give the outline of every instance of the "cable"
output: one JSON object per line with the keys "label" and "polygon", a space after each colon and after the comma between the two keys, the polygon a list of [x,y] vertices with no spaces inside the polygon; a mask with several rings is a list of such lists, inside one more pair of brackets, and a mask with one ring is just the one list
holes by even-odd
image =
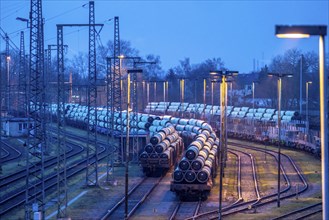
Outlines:
{"label": "cable", "polygon": [[14,8],[13,10],[2,10],[5,11],[9,14],[6,16],[1,18],[0,20],[2,21],[11,16],[13,16],[13,14],[18,12],[23,9],[27,7],[26,5],[21,6],[21,2],[20,4],[19,2],[20,7],[16,8],[18,9]]}
{"label": "cable", "polygon": [[[17,51],[19,51],[19,49],[16,45],[11,39],[12,38],[7,37],[9,38],[9,46],[13,49]],[[1,27],[0,25],[0,29],[3,33],[4,34],[0,33],[0,34],[3,39],[6,40],[5,36],[6,34],[6,33]]]}
{"label": "cable", "polygon": [[85,7],[83,6],[89,3],[87,3],[83,5],[69,10],[65,12],[63,12],[59,14],[49,18],[45,20],[46,22],[54,19],[61,16],[69,13],[76,10],[82,8],[80,7]]}
{"label": "cable", "polygon": [[26,27],[24,28],[22,28],[13,32],[9,33],[8,36],[11,35],[18,33],[22,31],[25,31],[29,28]]}
{"label": "cable", "polygon": [[[63,35],[66,36],[70,35],[76,32],[78,32],[82,30],[85,30],[89,27],[84,27],[86,28],[83,28],[69,32]],[[57,39],[57,35],[56,37],[49,38],[45,40],[45,42],[55,39]]]}

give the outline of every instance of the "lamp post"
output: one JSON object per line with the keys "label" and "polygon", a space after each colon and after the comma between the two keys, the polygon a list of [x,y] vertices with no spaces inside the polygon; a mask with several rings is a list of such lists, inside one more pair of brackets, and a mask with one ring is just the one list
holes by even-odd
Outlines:
{"label": "lamp post", "polygon": [[157,102],[157,83],[158,82],[154,81],[154,102]]}
{"label": "lamp post", "polygon": [[277,37],[282,38],[307,38],[311,36],[319,36],[319,68],[320,102],[320,124],[321,146],[321,154],[322,176],[322,201],[323,219],[329,219],[329,176],[328,178],[329,170],[329,166],[328,162],[329,158],[328,147],[328,116],[327,83],[327,76],[325,72],[325,43],[324,38],[327,33],[327,25],[303,25],[287,26],[277,25],[275,28],[275,33]]}
{"label": "lamp post", "polygon": [[219,181],[219,214],[218,219],[221,220],[222,218],[222,208],[223,186],[224,166],[224,162],[226,159],[227,146],[227,142],[226,137],[227,139],[226,130],[226,119],[227,113],[226,115],[227,97],[226,95],[227,91],[227,84],[226,80],[228,76],[233,76],[238,74],[238,72],[236,71],[221,71],[215,70],[217,71],[210,71],[210,76],[220,78],[221,82],[220,87],[220,107],[221,111],[220,128],[220,151],[218,155],[219,157],[220,170]]}
{"label": "lamp post", "polygon": [[278,178],[277,189],[277,207],[280,207],[280,183],[281,171],[280,167],[281,163],[281,101],[282,83],[282,78],[285,77],[292,77],[292,74],[288,74],[272,73],[268,73],[269,76],[274,76],[278,77],[277,83],[278,99],[278,116],[277,120],[278,128],[278,168],[277,180]]}
{"label": "lamp post", "polygon": [[303,55],[301,55],[300,62],[300,83],[299,87],[300,93],[299,91],[300,95],[300,99],[299,101],[300,107],[300,114],[302,114],[302,93],[303,77],[303,67],[302,69],[303,61]]}
{"label": "lamp post", "polygon": [[125,219],[128,219],[128,194],[129,174],[129,167],[128,169],[129,163],[129,143],[130,129],[129,125],[130,123],[129,118],[130,120],[130,114],[129,114],[131,106],[130,105],[130,88],[131,80],[130,82],[131,74],[143,73],[141,69],[133,69],[127,71],[127,116],[126,121],[127,119],[126,136],[126,150],[125,177]]}
{"label": "lamp post", "polygon": [[309,114],[308,110],[309,106],[308,108],[309,100],[309,85],[312,84],[312,81],[307,81],[306,84],[306,119],[307,129],[307,133],[308,135],[309,127]]}
{"label": "lamp post", "polygon": [[260,82],[258,81],[253,81],[252,84],[252,105],[253,109],[252,122],[253,131],[251,132],[255,132],[254,122],[255,108],[255,84]]}
{"label": "lamp post", "polygon": [[149,105],[149,109],[148,113],[150,114],[151,109],[150,100],[149,94],[150,88],[150,83],[151,82],[147,81],[146,86],[146,91],[147,95],[146,93],[147,98],[146,96],[147,100],[147,105]]}
{"label": "lamp post", "polygon": [[[2,143],[1,139],[2,141],[2,84],[3,86],[2,80],[2,76],[1,78],[2,73],[1,68],[2,70],[1,65],[2,67],[1,63],[2,65],[2,59],[1,55],[5,55],[6,54],[2,53],[0,55],[0,158],[2,158],[2,150],[3,148]],[[2,163],[0,163],[0,174],[2,174]]]}
{"label": "lamp post", "polygon": [[197,93],[197,79],[195,79],[194,82],[194,111],[193,109],[194,113],[194,118],[196,118],[197,108],[197,95],[196,97]]}
{"label": "lamp post", "polygon": [[212,116],[213,114],[214,100],[214,85],[215,81],[213,80],[211,80],[211,106],[212,104],[211,111]]}
{"label": "lamp post", "polygon": [[7,74],[7,115],[9,115],[10,109],[9,111],[10,105],[10,62],[11,58],[8,54],[6,57],[6,61],[7,67],[6,66]]}
{"label": "lamp post", "polygon": [[228,84],[230,84],[230,106],[233,106],[233,81],[232,81]]}
{"label": "lamp post", "polygon": [[142,111],[146,110],[145,109],[145,103],[144,99],[145,95],[145,82],[143,79],[142,84]]}
{"label": "lamp post", "polygon": [[203,103],[205,107],[206,101],[206,78],[204,78],[203,81]]}
{"label": "lamp post", "polygon": [[166,102],[166,81],[163,81],[163,102]]}
{"label": "lamp post", "polygon": [[183,116],[184,98],[185,92],[185,80],[186,79],[182,78],[180,80],[180,93],[181,91],[180,97],[180,101],[181,103],[179,113],[180,111],[180,116]]}

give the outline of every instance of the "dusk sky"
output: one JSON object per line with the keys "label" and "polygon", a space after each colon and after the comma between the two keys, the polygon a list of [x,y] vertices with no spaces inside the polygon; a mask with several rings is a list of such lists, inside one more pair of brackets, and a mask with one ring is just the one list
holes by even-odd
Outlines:
{"label": "dusk sky", "polygon": [[[312,37],[308,39],[277,39],[274,34],[274,26],[278,24],[291,25],[295,24],[318,25],[328,25],[329,17],[328,13],[329,7],[328,0],[272,1],[265,0],[260,1],[145,1],[119,1],[95,0],[96,22],[101,23],[118,15],[120,19],[120,38],[131,42],[132,46],[139,50],[141,56],[148,54],[155,54],[161,56],[162,66],[165,71],[179,64],[179,60],[189,57],[192,64],[197,64],[209,58],[221,57],[227,68],[237,70],[241,73],[247,73],[253,71],[253,59],[257,60],[260,67],[268,63],[275,56],[283,53],[289,48],[300,48],[303,52],[312,51],[318,52],[318,37]],[[45,45],[56,43],[56,24],[63,23],[88,23],[88,7],[81,6],[89,1],[43,0],[43,15],[45,19]],[[30,4],[29,0],[20,1],[0,0],[1,14],[1,26],[17,46],[19,46],[19,31],[23,29],[26,35],[26,49],[28,49],[28,30],[23,22],[15,21],[16,16],[28,18]],[[66,28],[64,32],[64,42],[70,46],[68,57],[80,51],[86,52],[88,47],[88,28]],[[113,40],[113,21],[106,22],[101,34],[101,41],[104,45],[108,40]],[[5,49],[5,42],[1,39],[0,51]],[[326,54],[329,50],[328,35],[326,39]]]}

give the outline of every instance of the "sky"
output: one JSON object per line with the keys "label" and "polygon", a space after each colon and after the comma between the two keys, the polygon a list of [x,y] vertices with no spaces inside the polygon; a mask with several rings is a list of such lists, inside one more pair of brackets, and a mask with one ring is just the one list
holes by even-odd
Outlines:
{"label": "sky", "polygon": [[[107,21],[115,16],[119,16],[120,24],[120,39],[131,41],[132,47],[138,49],[142,57],[148,54],[159,55],[162,61],[161,65],[165,71],[172,67],[179,65],[179,61],[189,57],[191,64],[197,64],[209,58],[220,57],[224,62],[226,68],[244,73],[248,73],[269,63],[274,56],[284,53],[288,49],[297,48],[304,52],[313,51],[318,52],[318,37],[312,37],[308,39],[279,39],[274,36],[274,25],[328,25],[329,19],[329,0],[300,0],[296,1],[286,0],[256,0],[224,1],[220,0],[206,1],[175,1],[171,0],[163,1],[127,1],[95,0],[96,23],[104,23],[104,27],[100,33],[98,44],[105,44],[109,40],[113,40],[113,21]],[[88,23],[88,7],[81,7],[89,1],[43,0],[43,16],[45,20],[45,45],[56,43],[56,24],[79,23]],[[28,18],[30,4],[29,0],[0,0],[0,24],[2,29],[7,32],[14,43],[19,47],[19,32],[24,29],[26,38],[26,45],[28,48],[28,30],[23,22],[16,21],[16,17],[23,17]],[[79,52],[87,52],[88,46],[88,28],[64,28],[64,43],[69,46],[67,56],[71,57]],[[326,45],[326,54],[329,50],[328,35],[325,39]],[[5,48],[5,42],[1,39],[0,48],[2,52]],[[105,61],[96,61],[103,64]]]}

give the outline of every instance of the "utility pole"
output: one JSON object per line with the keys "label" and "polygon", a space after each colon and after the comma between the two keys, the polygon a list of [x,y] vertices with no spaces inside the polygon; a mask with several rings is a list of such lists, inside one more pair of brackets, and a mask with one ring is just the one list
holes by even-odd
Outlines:
{"label": "utility pole", "polygon": [[[107,141],[108,145],[107,166],[107,182],[111,181],[110,180],[110,173],[114,174],[114,164],[122,165],[123,149],[123,140],[121,137],[121,142],[119,145],[115,140],[114,134],[116,121],[115,116],[115,112],[121,112],[121,103],[122,105],[121,96],[121,69],[120,46],[119,21],[119,17],[117,15],[114,19],[114,46],[113,57],[107,57],[107,116],[109,119],[109,123],[107,123],[108,132]],[[122,124],[123,120],[120,116],[120,124]],[[121,135],[123,132],[123,128],[121,128]]]}
{"label": "utility pole", "polygon": [[[66,152],[66,132],[65,128],[66,123],[65,118],[65,91],[66,91],[64,83],[65,83],[64,76],[64,60],[63,31],[63,26],[57,25],[57,66],[57,72],[58,70],[57,79],[57,145],[56,149],[57,159],[57,217],[58,219],[67,217],[67,181]],[[49,44],[48,49],[48,63],[50,67],[51,51],[51,47]]]}
{"label": "utility pole", "polygon": [[[26,175],[27,173],[26,184],[25,213],[25,219],[32,219],[33,216],[39,216],[39,218],[44,219],[45,209],[45,196],[44,173],[44,154],[47,148],[45,140],[45,121],[44,117],[45,113],[44,101],[44,55],[44,45],[42,7],[42,0],[31,0],[30,3],[30,78],[30,83],[28,95],[28,118],[29,124],[28,129],[27,152]],[[35,172],[35,168],[40,171]]]}
{"label": "utility pole", "polygon": [[88,94],[87,98],[88,104],[88,110],[87,117],[88,121],[87,128],[88,133],[87,134],[88,139],[87,146],[87,158],[86,181],[87,186],[98,186],[98,158],[97,135],[96,129],[97,123],[97,90],[96,81],[97,77],[96,70],[96,39],[95,20],[95,16],[94,1],[89,1],[89,46],[88,83]]}
{"label": "utility pole", "polygon": [[[57,218],[64,218],[68,215],[65,210],[67,206],[67,199],[66,154],[65,119],[65,104],[67,95],[66,92],[64,76],[64,47],[65,47],[63,38],[64,34],[63,27],[89,27],[90,29],[89,37],[91,38],[89,44],[89,71],[88,78],[89,76],[88,93],[88,122],[87,127],[88,131],[87,152],[86,175],[86,186],[98,186],[98,174],[97,141],[95,133],[95,130],[89,131],[89,128],[93,128],[97,122],[95,117],[96,105],[96,71],[95,40],[94,35],[96,34],[95,27],[98,26],[103,27],[103,24],[94,24],[94,1],[89,1],[89,16],[91,21],[87,24],[57,24],[57,48],[58,70],[58,78],[57,103],[58,107],[57,118],[58,118],[57,125],[58,140],[57,147],[58,161],[57,165],[58,177],[57,189],[58,199],[58,211]],[[71,89],[71,84],[69,81],[70,87]],[[60,208],[64,206],[63,210]]]}
{"label": "utility pole", "polygon": [[6,72],[7,76],[6,89],[6,94],[7,98],[6,101],[7,111],[7,115],[9,115],[10,109],[10,61],[11,59],[9,49],[9,38],[6,32],[5,36],[6,44]]}
{"label": "utility pole", "polygon": [[302,95],[303,79],[303,55],[301,55],[300,62],[300,83],[299,87],[300,91],[299,90],[300,95],[299,102],[300,106],[299,110],[301,115],[302,113]]}
{"label": "utility pole", "polygon": [[[111,136],[113,137],[112,146],[112,150],[114,151],[112,155],[113,159],[112,160],[112,168],[115,162],[117,164],[122,166],[123,160],[123,141],[121,137],[121,142],[119,146],[117,146],[117,143],[114,143],[114,138],[113,136],[115,120],[114,115],[115,112],[121,112],[122,108],[121,92],[121,72],[120,43],[119,20],[119,18],[117,15],[114,19],[114,46],[113,59],[108,58],[108,62],[111,62],[108,65],[109,68],[111,81],[108,81],[108,85],[110,82],[110,87],[111,93],[108,97],[108,101],[110,101],[111,111]],[[122,125],[122,117],[120,117],[121,123]],[[121,134],[124,132],[121,128]],[[113,60],[113,66],[111,65]]]}
{"label": "utility pole", "polygon": [[[0,158],[2,157],[2,151],[3,147],[2,143],[1,139],[2,141],[2,94],[3,90],[2,85],[3,85],[2,81],[2,77],[0,77]],[[0,76],[2,75],[1,67],[2,61],[2,52],[0,55]],[[0,163],[0,174],[2,177],[2,160]]]}
{"label": "utility pole", "polygon": [[27,115],[27,77],[25,72],[26,70],[26,63],[25,50],[24,31],[21,31],[20,36],[20,43],[19,62],[19,87],[18,92],[19,90],[18,99],[18,111],[17,115],[19,116],[26,117]]}

